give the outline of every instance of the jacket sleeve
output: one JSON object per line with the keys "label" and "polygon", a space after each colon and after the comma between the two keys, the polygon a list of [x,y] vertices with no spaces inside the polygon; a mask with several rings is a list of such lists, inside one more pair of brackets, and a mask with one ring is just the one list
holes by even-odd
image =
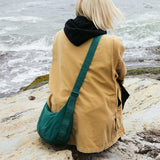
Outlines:
{"label": "jacket sleeve", "polygon": [[113,63],[115,70],[116,78],[123,83],[124,82],[124,78],[126,74],[126,69],[123,59],[122,59],[125,49],[122,43],[122,40],[117,37],[114,37],[113,40]]}
{"label": "jacket sleeve", "polygon": [[55,63],[54,59],[56,58],[55,49],[56,40],[57,34],[54,36],[54,40],[52,50],[52,62],[49,72],[49,82],[48,83],[50,91],[50,94],[47,100],[47,103],[50,108],[52,105],[51,101],[52,102],[51,98],[52,100],[52,95],[53,87],[52,89],[53,83],[53,78],[54,78],[52,73],[53,73],[54,68],[53,70],[53,64]]}

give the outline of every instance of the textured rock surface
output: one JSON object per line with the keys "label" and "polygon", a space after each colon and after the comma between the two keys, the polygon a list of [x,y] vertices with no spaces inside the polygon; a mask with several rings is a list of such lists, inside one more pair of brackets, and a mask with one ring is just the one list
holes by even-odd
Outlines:
{"label": "textured rock surface", "polygon": [[124,111],[124,125],[126,133],[127,134],[122,137],[123,138],[107,150],[103,152],[94,154],[83,154],[76,151],[75,147],[71,146],[61,146],[57,147],[49,145],[45,143],[41,140],[37,134],[36,130],[36,126],[38,118],[44,104],[45,103],[49,93],[48,85],[45,85],[39,88],[22,92],[10,97],[0,99],[0,159],[5,160],[45,160],[43,159],[51,160],[73,160],[72,156],[78,160],[137,160],[148,160],[159,159],[160,155],[160,95],[160,82],[155,80],[150,79],[136,78],[127,78],[125,82],[126,87],[130,93],[130,97],[126,104]]}

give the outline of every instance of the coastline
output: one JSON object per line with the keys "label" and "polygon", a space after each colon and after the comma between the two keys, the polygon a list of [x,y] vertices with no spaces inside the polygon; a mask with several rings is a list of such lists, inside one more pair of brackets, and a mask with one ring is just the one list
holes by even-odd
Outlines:
{"label": "coastline", "polygon": [[[160,81],[160,68],[146,68],[142,69],[135,69],[127,70],[127,74],[126,74],[125,78],[149,78],[154,79]],[[13,96],[24,91],[31,89],[35,89],[40,87],[46,84],[48,84],[49,78],[49,74],[47,74],[45,75],[39,76],[34,79],[29,85],[23,87],[22,86],[18,92],[7,94],[4,95],[6,96],[0,97],[0,99],[3,98]]]}
{"label": "coastline", "polygon": [[146,78],[149,78],[157,80],[160,80],[160,68],[152,69],[154,68],[149,68],[147,69],[138,69],[128,70],[127,73],[126,78],[129,77]]}
{"label": "coastline", "polygon": [[[127,73],[126,78],[132,77],[136,78],[134,77],[139,78],[137,77],[142,78],[151,78],[156,80],[160,80],[160,68],[155,69],[151,68],[147,68],[149,69],[136,69],[128,70]],[[23,89],[23,91],[29,90],[27,89],[34,89],[42,86],[48,83],[49,77],[49,75],[47,74],[45,75],[39,76],[31,83],[27,86],[26,85]]]}

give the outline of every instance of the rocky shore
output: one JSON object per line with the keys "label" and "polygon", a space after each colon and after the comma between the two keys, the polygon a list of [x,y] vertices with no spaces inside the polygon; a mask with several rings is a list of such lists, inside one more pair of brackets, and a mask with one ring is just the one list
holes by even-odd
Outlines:
{"label": "rocky shore", "polygon": [[38,88],[25,91],[16,94],[10,97],[0,99],[0,160],[44,160],[44,159],[51,160],[118,160],[160,160],[160,114],[160,81],[154,79],[138,77],[138,78],[128,76],[125,81],[125,86],[131,95],[129,99],[126,104],[123,115],[124,121],[123,121],[125,129],[126,134],[115,144],[107,150],[100,153],[92,154],[84,154],[77,152],[75,146],[52,146],[47,144],[40,139],[36,131],[36,126],[38,118],[45,102],[49,94],[48,84],[42,86]]}

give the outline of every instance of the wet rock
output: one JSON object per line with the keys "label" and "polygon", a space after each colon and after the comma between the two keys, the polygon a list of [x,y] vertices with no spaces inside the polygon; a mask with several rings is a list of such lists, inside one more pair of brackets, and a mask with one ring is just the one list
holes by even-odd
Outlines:
{"label": "wet rock", "polygon": [[143,3],[144,7],[147,8],[153,8],[153,6],[151,4],[147,3]]}
{"label": "wet rock", "polygon": [[143,140],[153,143],[160,143],[160,130],[154,130],[156,129],[142,132],[138,132],[137,135],[143,138]]}
{"label": "wet rock", "polygon": [[150,53],[158,54],[159,56],[160,52],[160,46],[156,46],[154,47],[146,47],[148,48],[144,49]]}
{"label": "wet rock", "polygon": [[139,151],[136,153],[142,154],[146,154],[150,151],[152,151],[152,150],[151,146],[145,145],[145,146],[141,148],[142,147],[139,147]]}
{"label": "wet rock", "polygon": [[156,148],[153,149],[153,150],[147,153],[147,156],[150,157],[155,158],[159,155],[160,151],[160,149]]}
{"label": "wet rock", "polygon": [[160,77],[156,77],[158,78],[156,79],[160,81]]}
{"label": "wet rock", "polygon": [[139,59],[139,62],[144,62],[144,59]]}
{"label": "wet rock", "polygon": [[32,83],[25,87],[24,88],[23,90],[26,91],[26,90],[38,88],[48,83],[49,77],[48,73],[47,75],[40,76],[35,79]]}
{"label": "wet rock", "polygon": [[141,148],[138,149],[140,150],[136,153],[143,154],[147,154],[148,157],[156,158],[160,152],[160,148],[155,147],[147,145],[146,145]]}

